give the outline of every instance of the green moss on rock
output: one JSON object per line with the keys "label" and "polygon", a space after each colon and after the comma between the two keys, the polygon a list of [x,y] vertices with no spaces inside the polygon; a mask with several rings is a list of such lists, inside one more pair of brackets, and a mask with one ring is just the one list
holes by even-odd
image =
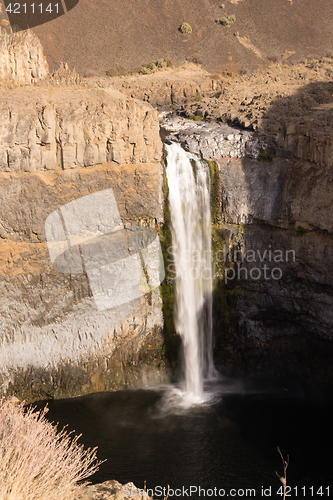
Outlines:
{"label": "green moss on rock", "polygon": [[170,254],[169,250],[172,245],[171,228],[171,217],[169,207],[168,195],[169,191],[166,174],[167,155],[164,149],[162,161],[163,169],[163,184],[164,206],[164,224],[160,231],[160,238],[166,276],[160,287],[160,291],[163,305],[162,306],[164,321],[164,352],[167,361],[172,370],[174,381],[180,368],[181,348],[181,338],[176,332],[174,320],[175,294],[175,286],[174,281],[169,274],[170,258]]}

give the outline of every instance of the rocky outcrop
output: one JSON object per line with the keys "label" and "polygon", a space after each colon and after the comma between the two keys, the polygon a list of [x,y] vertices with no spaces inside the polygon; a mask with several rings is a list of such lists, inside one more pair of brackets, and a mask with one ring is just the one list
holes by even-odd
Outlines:
{"label": "rocky outcrop", "polygon": [[242,158],[246,156],[257,158],[261,151],[265,151],[269,149],[275,152],[277,149],[272,141],[269,137],[245,130],[239,128],[231,127],[224,123],[208,123],[201,121],[197,122],[168,114],[162,121],[162,127],[166,129],[167,133],[166,139],[181,143],[186,149],[203,157],[209,159],[219,159],[223,157],[238,158]]}
{"label": "rocky outcrop", "polygon": [[50,215],[76,199],[111,188],[123,226],[129,230],[135,226],[148,226],[158,230],[163,222],[162,200],[161,147],[157,114],[151,107],[112,91],[74,86],[68,89],[49,85],[46,89],[29,87],[24,91],[15,89],[5,94],[1,101],[1,152],[0,193],[2,201],[0,211],[0,291],[1,297],[0,366],[2,389],[29,400],[45,397],[69,396],[106,389],[114,389],[164,380],[167,375],[158,349],[162,343],[163,318],[161,301],[158,289],[119,306],[100,311],[97,307],[86,272],[80,273],[59,272],[52,266],[46,239],[45,221]]}
{"label": "rocky outcrop", "polygon": [[[195,124],[190,133],[192,141],[183,139],[193,151],[193,138],[198,144],[196,149],[211,157],[217,158],[214,131],[219,138],[223,133],[216,125],[216,121],[225,127],[227,122],[235,131],[228,131],[228,135],[241,135],[240,129],[245,137],[265,138],[266,145],[272,146],[272,153],[278,156],[291,156],[313,162],[323,167],[333,165],[333,140],[332,101],[333,85],[331,81],[333,58],[324,57],[320,60],[307,61],[291,67],[274,65],[266,72],[253,75],[229,78],[211,74],[211,88],[204,85],[197,95],[179,97],[172,105],[172,110],[185,117],[210,122],[210,128],[201,128],[200,133],[207,131],[202,140],[194,130]],[[220,148],[221,155],[231,156],[237,152],[237,157],[242,157],[243,153],[252,154],[240,148],[239,140],[228,147]],[[210,76],[202,72],[200,78],[206,83]],[[184,128],[177,123],[176,128],[184,134],[188,135]],[[140,81],[143,90],[144,84],[143,77]],[[173,81],[169,76],[169,87]],[[247,135],[251,131],[256,133]],[[204,143],[212,150],[208,150]],[[196,78],[199,79],[199,70]],[[131,79],[128,86],[131,88]]]}
{"label": "rocky outcrop", "polygon": [[94,485],[89,485],[88,487],[82,488],[81,492],[75,496],[74,500],[142,500],[140,499],[152,500],[153,497],[148,495],[143,489],[138,488],[132,483],[128,483],[124,485],[114,480],[106,481],[100,484]]}
{"label": "rocky outcrop", "polygon": [[46,59],[44,56],[42,46],[37,36],[29,30],[22,32],[8,34],[5,30],[1,30],[0,35],[0,80],[18,83],[32,83],[47,76],[49,69]]}
{"label": "rocky outcrop", "polygon": [[131,97],[146,101],[160,109],[164,109],[170,107],[179,110],[184,103],[199,102],[204,95],[211,95],[222,90],[223,86],[222,82],[218,79],[214,79],[209,73],[201,70],[199,66],[189,63],[175,70],[165,70],[148,75],[137,76],[128,76],[125,78],[114,78],[106,81],[111,87]]}

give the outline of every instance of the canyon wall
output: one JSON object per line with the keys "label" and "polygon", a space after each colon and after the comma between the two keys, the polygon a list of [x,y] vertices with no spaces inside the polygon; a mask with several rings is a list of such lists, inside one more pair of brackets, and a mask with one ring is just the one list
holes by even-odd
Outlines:
{"label": "canyon wall", "polygon": [[214,273],[214,325],[216,362],[222,372],[235,375],[276,376],[293,376],[314,377],[326,382],[333,382],[332,358],[333,354],[333,219],[333,165],[293,158],[292,151],[274,144],[271,137],[229,126],[190,121],[174,117],[164,120],[164,126],[175,131],[169,136],[181,142],[186,148],[211,160],[212,181]]}
{"label": "canyon wall", "polygon": [[235,374],[314,377],[326,382],[333,382],[332,358],[333,350],[333,222],[332,214],[333,194],[333,167],[322,167],[308,161],[289,159],[274,159],[270,164],[251,159],[223,159],[218,161],[221,186],[222,224],[215,227],[215,237],[222,249],[216,263],[217,267],[215,303],[220,303],[221,310],[216,312],[215,320],[219,346],[223,351],[220,361],[225,371]]}
{"label": "canyon wall", "polygon": [[162,195],[161,146],[157,113],[150,105],[129,98],[115,91],[85,88],[79,85],[63,86],[50,85],[12,89],[3,94],[0,105],[2,120],[0,130],[0,291],[1,298],[0,357],[1,388],[4,392],[13,393],[28,400],[44,397],[71,396],[99,390],[120,388],[164,380],[167,376],[162,358],[156,354],[163,342],[163,321],[161,300],[158,287],[147,294],[109,309],[99,310],[95,302],[87,273],[58,272],[52,265],[46,239],[45,223],[50,214],[78,198],[112,189],[124,228],[131,230],[138,226],[148,226],[158,230],[163,223]]}
{"label": "canyon wall", "polygon": [[[225,123],[207,123],[174,118],[165,120],[164,127],[176,129],[172,136],[188,149],[216,162],[212,171],[215,265],[214,318],[217,362],[226,373],[271,374],[315,374],[322,379],[331,380],[333,276],[331,272],[333,224],[332,220],[333,184],[329,104],[330,96],[301,119],[286,117],[281,111],[280,102],[289,110],[298,109],[299,98],[278,99],[253,131],[240,115],[232,115],[235,104],[229,94],[235,95],[240,102],[252,102],[213,75],[203,74],[193,65],[172,73],[164,72],[146,76],[80,82],[66,69],[67,78],[50,77],[38,83],[49,72],[38,39],[28,32],[2,35],[3,83],[13,82],[2,91],[0,135],[0,274],[1,317],[0,336],[0,385],[3,392],[14,393],[29,400],[47,397],[73,396],[93,391],[114,389],[171,379],[164,360],[164,350],[172,359],[180,345],[174,340],[162,350],[164,323],[172,324],[173,300],[167,280],[163,283],[164,315],[158,287],[136,299],[102,311],[98,309],[86,269],[79,273],[61,272],[51,263],[45,224],[51,214],[60,213],[63,206],[80,198],[112,189],[123,227],[132,232],[138,225],[160,231],[164,221],[162,188],[161,145],[157,112],[150,105],[213,120],[226,116],[244,127],[231,127]],[[322,96],[323,84],[314,84],[308,92]],[[266,94],[262,93],[260,109],[266,109]],[[322,126],[325,122],[328,128],[326,136]]]}

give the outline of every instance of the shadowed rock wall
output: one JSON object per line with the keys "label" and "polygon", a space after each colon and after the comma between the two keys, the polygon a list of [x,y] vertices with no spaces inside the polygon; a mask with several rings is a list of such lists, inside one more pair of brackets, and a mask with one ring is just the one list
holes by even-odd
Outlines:
{"label": "shadowed rock wall", "polygon": [[222,352],[220,362],[223,370],[234,374],[296,376],[315,377],[323,381],[332,382],[333,330],[333,221],[332,216],[333,194],[333,167],[324,168],[302,160],[274,159],[270,164],[249,159],[224,159],[218,161],[221,186],[222,224],[215,227],[215,241],[219,242],[221,253],[217,265],[215,304],[218,309],[215,316],[218,349]]}

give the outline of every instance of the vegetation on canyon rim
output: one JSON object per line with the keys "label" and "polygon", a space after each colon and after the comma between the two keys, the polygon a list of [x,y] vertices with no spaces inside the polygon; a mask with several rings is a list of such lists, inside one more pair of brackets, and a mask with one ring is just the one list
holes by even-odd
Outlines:
{"label": "vegetation on canyon rim", "polygon": [[95,473],[102,462],[97,461],[96,448],[85,450],[77,442],[80,436],[76,436],[72,439],[69,433],[63,429],[60,433],[45,417],[46,409],[35,413],[31,407],[26,412],[22,404],[17,404],[9,400],[0,399],[0,500],[59,500],[66,499],[70,500],[82,485],[78,487],[77,482],[85,479]]}
{"label": "vegetation on canyon rim", "polygon": [[236,16],[232,14],[227,17],[223,17],[216,19],[216,22],[224,26],[229,26],[236,21]]}
{"label": "vegetation on canyon rim", "polygon": [[169,59],[160,58],[158,61],[148,63],[141,66],[131,71],[126,72],[124,68],[120,66],[110,68],[106,71],[106,75],[110,77],[122,76],[140,74],[144,75],[145,74],[151,74],[163,70],[167,68],[173,68],[173,62]]}

